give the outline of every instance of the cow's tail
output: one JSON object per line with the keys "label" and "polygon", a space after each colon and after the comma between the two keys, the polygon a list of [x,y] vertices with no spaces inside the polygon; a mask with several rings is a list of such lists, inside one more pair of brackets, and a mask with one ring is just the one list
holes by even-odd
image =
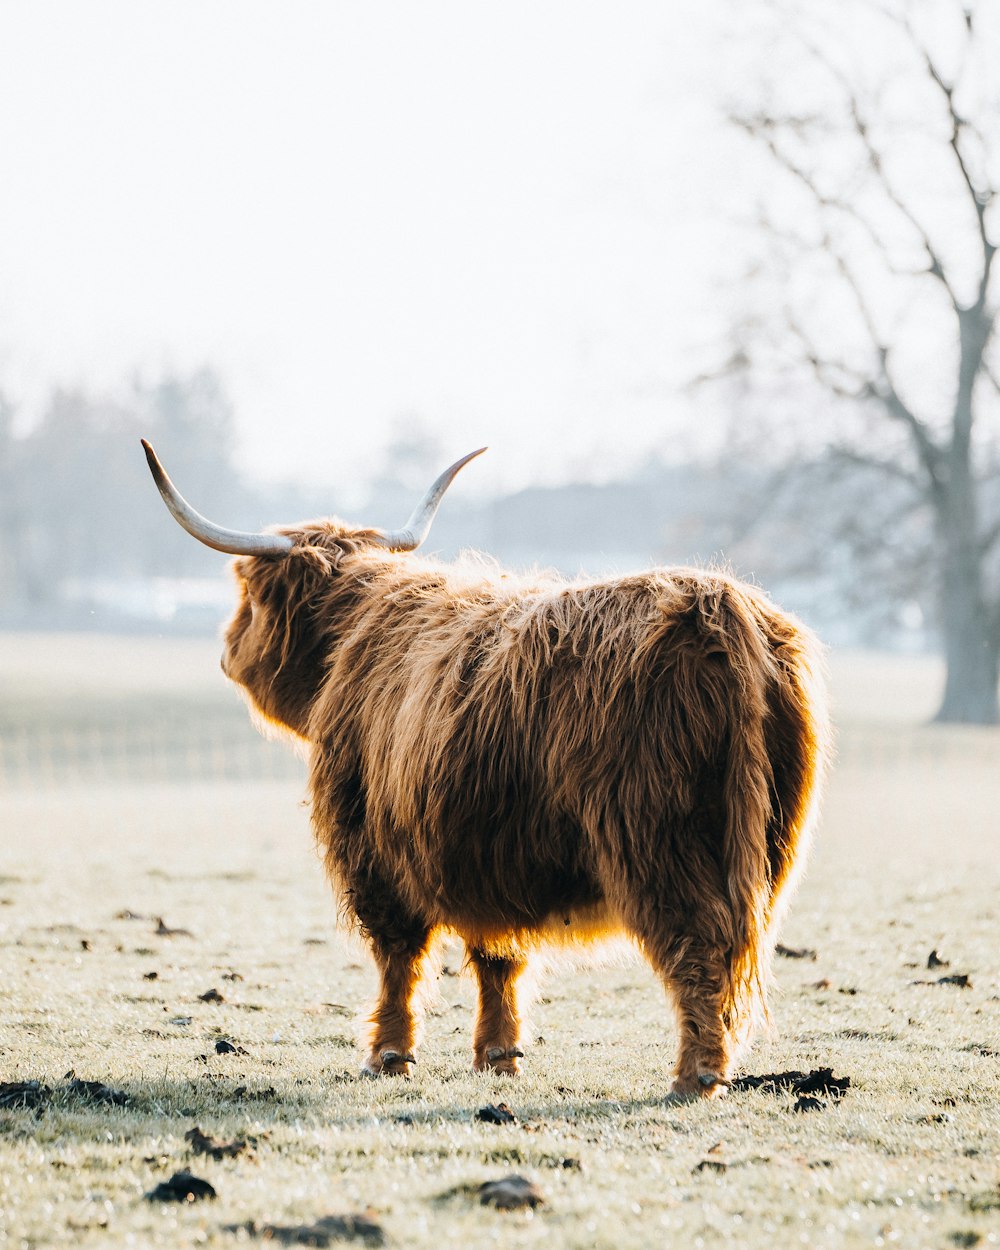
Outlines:
{"label": "cow's tail", "polygon": [[753,601],[737,587],[725,586],[719,595],[713,622],[720,635],[720,650],[729,669],[728,735],[723,792],[725,815],[723,856],[732,927],[728,982],[723,993],[722,1014],[737,1050],[746,1044],[754,1030],[767,1020],[768,936],[772,887],[768,835],[775,817],[774,780],[767,740],[768,692],[777,678],[777,663]]}

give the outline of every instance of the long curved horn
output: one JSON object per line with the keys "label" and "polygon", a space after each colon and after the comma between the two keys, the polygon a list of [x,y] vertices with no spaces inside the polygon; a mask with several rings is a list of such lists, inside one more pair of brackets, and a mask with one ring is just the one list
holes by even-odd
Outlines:
{"label": "long curved horn", "polygon": [[428,535],[433,520],[444,494],[455,477],[464,465],[487,450],[483,447],[461,458],[439,475],[415,509],[402,529],[382,532],[378,541],[391,550],[402,552],[414,550],[422,544]]}
{"label": "long curved horn", "polygon": [[176,489],[160,463],[151,445],[143,438],[142,443],[152,476],[167,507],[179,524],[196,539],[215,550],[232,555],[251,555],[280,556],[287,555],[294,547],[292,540],[283,535],[255,534],[224,529],[209,521],[189,505]]}

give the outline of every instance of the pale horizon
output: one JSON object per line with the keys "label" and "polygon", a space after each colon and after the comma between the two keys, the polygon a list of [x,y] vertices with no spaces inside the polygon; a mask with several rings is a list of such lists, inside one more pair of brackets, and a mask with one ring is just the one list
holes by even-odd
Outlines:
{"label": "pale horizon", "polygon": [[719,343],[721,291],[733,272],[733,178],[746,154],[723,120],[725,58],[712,54],[719,31],[691,0],[679,6],[515,6],[500,17],[454,4],[290,7],[276,20],[270,4],[73,5],[52,0],[0,12],[7,65],[0,86],[0,130],[7,186],[0,237],[0,384],[30,422],[54,386],[113,393],[168,370],[216,369],[235,405],[240,466],[258,481],[294,479],[349,490],[402,424],[417,420],[440,439],[446,458],[487,443],[492,450],[480,473],[493,495],[538,481],[601,480],[635,468],[657,449],[683,454],[717,435],[704,400],[684,389]]}

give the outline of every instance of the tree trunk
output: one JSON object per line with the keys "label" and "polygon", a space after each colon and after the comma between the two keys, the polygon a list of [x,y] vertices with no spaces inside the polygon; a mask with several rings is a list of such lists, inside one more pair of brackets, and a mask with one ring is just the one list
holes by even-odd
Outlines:
{"label": "tree trunk", "polygon": [[993,725],[1000,723],[1000,703],[998,699],[998,655],[982,615],[970,610],[970,603],[952,601],[942,607],[942,620],[946,675],[944,695],[935,718],[936,722]]}
{"label": "tree trunk", "polygon": [[988,725],[1000,724],[1000,701],[998,697],[998,673],[1000,652],[984,597],[982,559],[976,539],[974,488],[970,476],[959,471],[952,478],[944,515],[938,518],[943,560],[941,583],[941,624],[946,665],[946,679],[943,699],[935,718],[937,722]]}
{"label": "tree trunk", "polygon": [[1000,704],[998,700],[998,645],[984,591],[984,554],[980,545],[977,488],[972,461],[973,395],[992,327],[992,318],[985,313],[985,285],[976,304],[959,312],[959,374],[947,468],[946,485],[938,497],[937,520],[942,557],[941,594],[941,617],[946,665],[946,681],[943,699],[935,720],[942,722],[992,725],[1000,723]]}

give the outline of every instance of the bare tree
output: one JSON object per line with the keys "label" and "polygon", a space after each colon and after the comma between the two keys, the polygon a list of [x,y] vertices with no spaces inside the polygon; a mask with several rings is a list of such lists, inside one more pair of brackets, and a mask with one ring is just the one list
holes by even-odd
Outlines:
{"label": "bare tree", "polygon": [[1000,234],[1000,16],[994,5],[948,0],[900,0],[886,5],[849,0],[837,6],[775,4],[787,61],[776,51],[774,82],[733,110],[733,120],[780,172],[763,196],[756,237],[767,240],[766,263],[758,264],[757,294],[766,285],[765,307],[741,312],[732,366],[745,371],[810,377],[824,394],[815,433],[843,463],[863,466],[902,485],[901,511],[922,505],[932,519],[922,575],[933,580],[947,676],[937,720],[992,724],[1000,722],[997,687],[1000,656],[1000,461],[1000,382],[996,331],[1000,296],[995,261]]}

